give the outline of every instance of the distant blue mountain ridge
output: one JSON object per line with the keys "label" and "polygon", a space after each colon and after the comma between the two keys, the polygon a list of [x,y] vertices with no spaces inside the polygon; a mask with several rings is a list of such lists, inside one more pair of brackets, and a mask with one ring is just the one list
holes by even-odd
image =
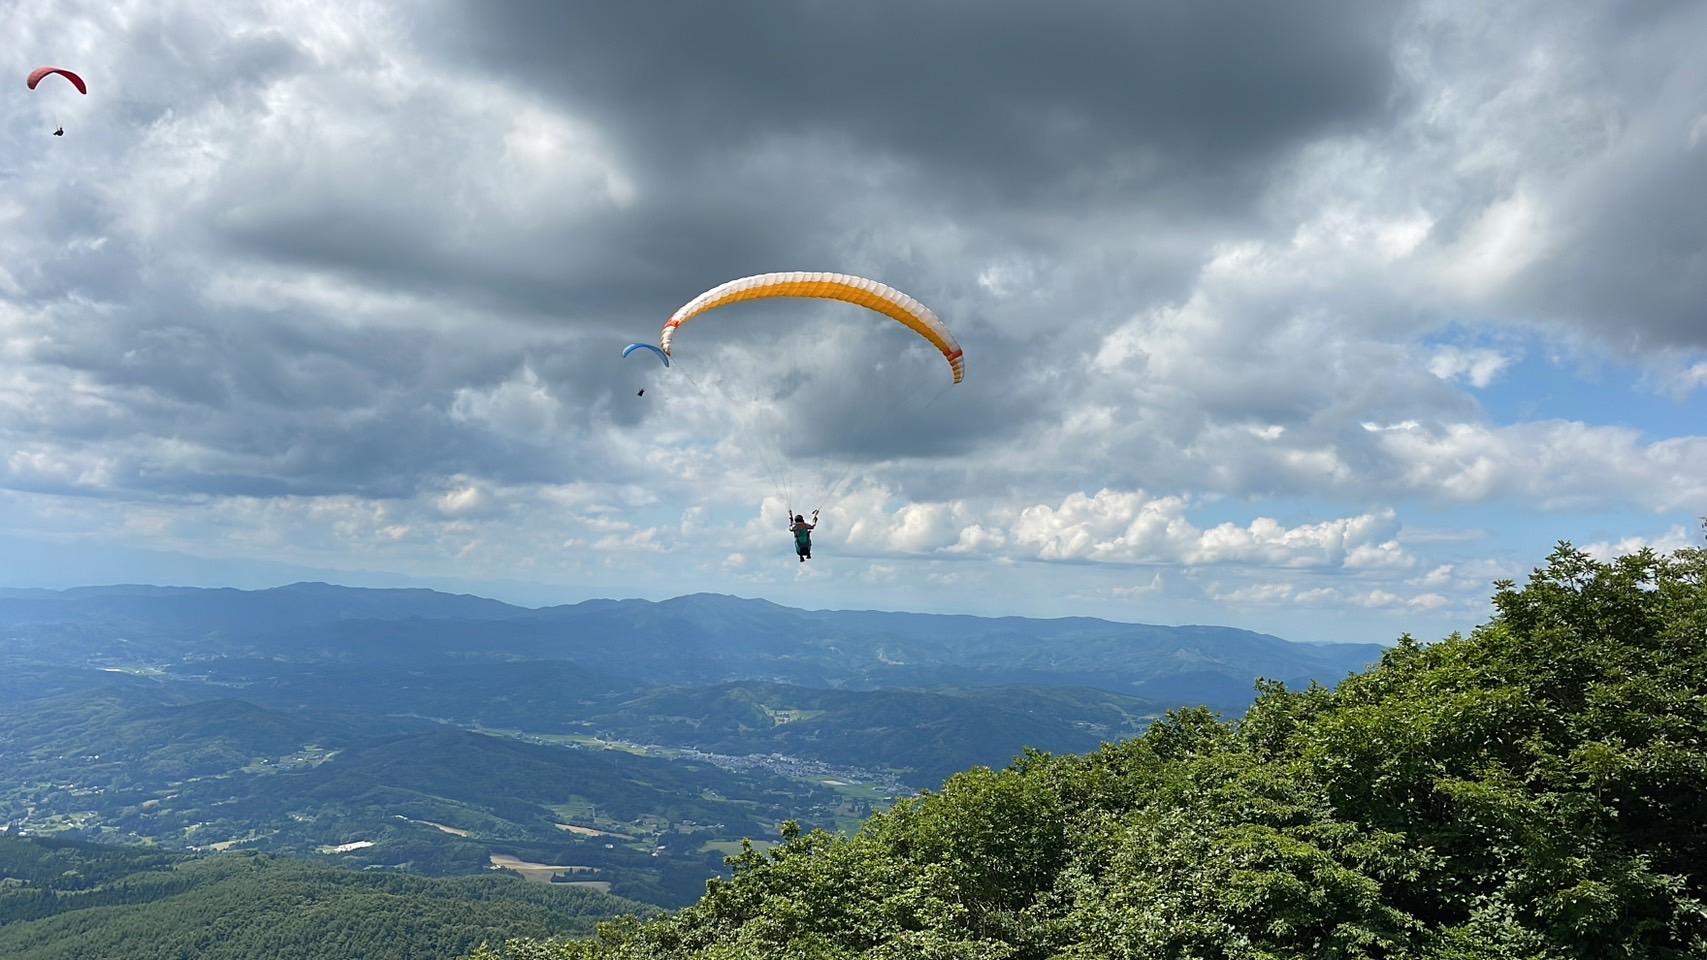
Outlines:
{"label": "distant blue mountain ridge", "polygon": [[1256,678],[1332,684],[1380,657],[1380,644],[1299,643],[1243,629],[1203,625],[1163,626],[1078,617],[1044,619],[872,611],[800,610],[763,600],[701,593],[660,601],[603,599],[532,609],[472,595],[421,589],[375,589],[306,582],[262,590],[116,585],[58,590],[0,590],[0,625],[38,628],[13,635],[11,653],[91,667],[103,658],[214,663],[260,657],[286,663],[420,670],[441,664],[565,661],[590,674],[647,686],[713,684],[745,680],[852,689],[1019,686],[1087,687],[1173,704],[1204,703],[1234,710],[1249,701]]}
{"label": "distant blue mountain ridge", "polygon": [[[0,808],[69,817],[88,808],[87,796],[44,792],[40,784],[75,783],[106,798],[100,827],[161,841],[190,824],[215,821],[232,837],[260,830],[277,849],[297,851],[381,833],[398,806],[418,805],[417,820],[464,825],[492,817],[493,836],[524,837],[545,852],[569,842],[546,808],[579,795],[606,808],[631,792],[620,833],[660,811],[732,832],[758,830],[750,815],[680,808],[681,783],[628,766],[595,769],[578,750],[609,744],[662,757],[680,755],[725,763],[780,816],[799,805],[818,819],[852,816],[852,801],[819,797],[823,785],[858,779],[873,799],[901,785],[930,788],[971,765],[1003,766],[1026,748],[1079,754],[1140,733],[1169,708],[1203,704],[1232,715],[1251,702],[1256,679],[1333,684],[1382,655],[1377,644],[1307,644],[1229,627],[1133,624],[1081,617],[1049,619],[796,609],[761,600],[700,593],[663,601],[599,600],[533,609],[466,594],[299,583],[260,590],[133,585],[0,592],[0,732],[0,801]],[[434,863],[477,867],[485,854],[441,833],[421,853]],[[817,792],[795,796],[750,779],[775,775]],[[400,840],[376,847],[382,865],[412,856]],[[284,815],[298,808],[320,810],[309,833]],[[546,785],[518,801],[510,781],[518,778]]]}

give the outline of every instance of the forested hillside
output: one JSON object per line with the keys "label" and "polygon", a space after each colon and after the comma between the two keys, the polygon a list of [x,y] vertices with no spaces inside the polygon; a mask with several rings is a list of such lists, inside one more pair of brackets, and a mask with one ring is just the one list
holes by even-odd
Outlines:
{"label": "forested hillside", "polygon": [[714,881],[702,901],[664,920],[607,924],[596,941],[511,941],[502,954],[517,960],[648,958],[1143,958],[1681,958],[1707,956],[1707,583],[1707,551],[1693,548],[1663,558],[1646,551],[1604,565],[1563,543],[1526,585],[1497,584],[1495,619],[1471,633],[1423,646],[1407,636],[1372,669],[1334,688],[1269,685],[1241,720],[1222,723],[1206,710],[1177,710],[1141,736],[1084,756],[1025,755],[1004,770],[975,769],[871,819],[852,838],[786,828],[781,848],[738,856],[732,881]]}
{"label": "forested hillside", "polygon": [[233,847],[427,874],[483,873],[501,857],[574,867],[580,880],[612,884],[614,893],[672,907],[693,901],[721,863],[702,846],[767,834],[787,816],[825,824],[844,800],[831,787],[750,771],[738,775],[704,762],[535,743],[406,719],[349,723],[304,712],[285,714],[238,701],[160,702],[160,690],[120,688],[30,701],[0,712],[0,827],[35,836],[62,834],[82,839],[222,850]]}
{"label": "forested hillside", "polygon": [[159,851],[0,836],[0,956],[12,960],[178,960],[187,956],[205,960],[324,960],[359,957],[368,960],[426,960],[456,956],[487,940],[527,930],[537,936],[587,933],[596,919],[651,909],[644,905],[586,890],[503,877],[427,878],[322,867],[264,855],[234,853],[200,857]]}

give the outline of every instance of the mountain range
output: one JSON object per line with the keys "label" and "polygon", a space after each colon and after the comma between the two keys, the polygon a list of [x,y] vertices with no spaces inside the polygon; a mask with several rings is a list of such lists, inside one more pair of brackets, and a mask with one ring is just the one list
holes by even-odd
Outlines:
{"label": "mountain range", "polygon": [[[1259,676],[1295,684],[1315,680],[1332,683],[1378,658],[1380,645],[1298,643],[1234,627],[1134,625],[1091,618],[1029,619],[855,611],[808,611],[723,595],[695,594],[664,601],[598,600],[534,610],[472,596],[417,590],[374,590],[305,583],[266,590],[130,587],[0,591],[0,624],[13,628],[12,654],[33,652],[60,662],[81,657],[222,660],[250,658],[371,665],[441,661],[566,661],[617,681],[653,686],[768,680],[807,686],[859,689],[1021,685],[1084,686],[1164,701],[1240,708],[1252,698],[1251,680]],[[36,637],[14,629],[34,627]]]}
{"label": "mountain range", "polygon": [[743,837],[772,837],[782,820],[848,830],[870,811],[973,765],[1000,767],[1027,749],[1078,754],[1140,733],[1170,708],[1192,705],[1237,712],[1252,699],[1256,678],[1331,685],[1381,656],[1381,646],[1297,643],[1231,627],[1135,625],[1081,617],[1050,620],[792,609],[760,600],[701,594],[664,601],[602,600],[532,610],[474,596],[305,583],[262,591],[114,585],[66,590],[0,590],[0,825],[17,834],[288,854],[325,863],[436,874],[479,873],[509,865],[668,907],[692,901]]}

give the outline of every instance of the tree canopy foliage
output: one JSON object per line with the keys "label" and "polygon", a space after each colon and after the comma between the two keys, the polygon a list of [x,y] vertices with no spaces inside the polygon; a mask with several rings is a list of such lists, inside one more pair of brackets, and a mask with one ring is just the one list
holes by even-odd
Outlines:
{"label": "tree canopy foliage", "polygon": [[1191,958],[1425,958],[1435,960],[1700,957],[1707,949],[1707,550],[1648,551],[1602,563],[1564,543],[1522,585],[1497,582],[1491,622],[1426,646],[1405,635],[1373,668],[1331,689],[1263,683],[1256,703],[1234,723],[1197,708],[1173,712],[1142,735],[1084,756],[1023,755],[1002,771],[976,768],[872,818],[851,838],[785,827],[779,848],[732,857],[733,879],[712,881],[703,900],[664,919],[607,922],[593,940],[517,940],[473,954],[482,960],[566,960],[788,958],[795,960]]}

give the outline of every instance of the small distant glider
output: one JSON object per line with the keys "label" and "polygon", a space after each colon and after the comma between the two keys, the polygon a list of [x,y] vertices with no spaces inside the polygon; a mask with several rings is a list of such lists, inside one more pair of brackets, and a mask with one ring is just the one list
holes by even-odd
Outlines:
{"label": "small distant glider", "polygon": [[630,343],[622,352],[622,357],[626,358],[637,351],[648,351],[656,355],[666,368],[670,366],[670,357],[659,347],[645,343]]}
{"label": "small distant glider", "polygon": [[80,94],[87,95],[87,87],[83,79],[75,73],[60,67],[41,67],[34,70],[28,75],[27,84],[29,89],[34,90],[43,79],[50,75],[56,74],[64,77],[78,90]]}
{"label": "small distant glider", "polygon": [[[81,77],[71,71],[57,67],[41,67],[32,71],[27,78],[27,85],[30,90],[35,90],[40,82],[48,76],[56,74],[62,76],[77,89],[80,94],[87,95],[87,86]],[[58,126],[53,133],[54,136],[64,137],[64,126]]]}

